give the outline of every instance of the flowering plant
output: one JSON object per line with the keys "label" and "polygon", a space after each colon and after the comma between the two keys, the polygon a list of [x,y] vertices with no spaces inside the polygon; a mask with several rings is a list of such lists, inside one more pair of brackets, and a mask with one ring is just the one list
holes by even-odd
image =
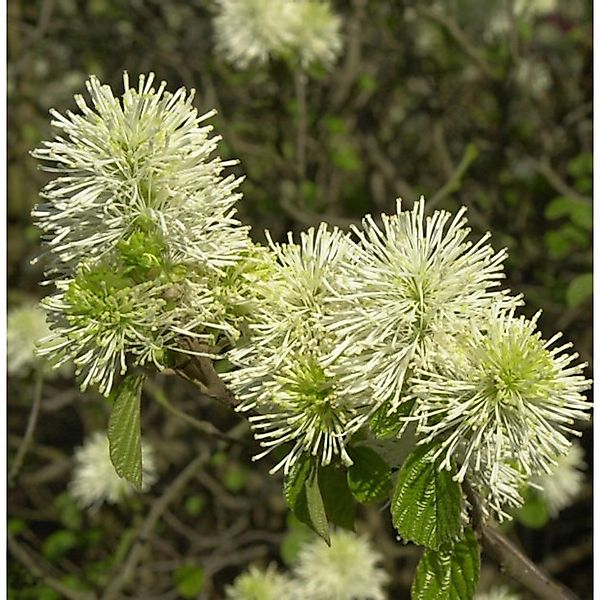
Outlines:
{"label": "flowering plant", "polygon": [[[77,96],[80,114],[52,112],[61,135],[33,153],[57,176],[42,192],[43,201],[32,213],[44,233],[46,273],[55,290],[44,302],[52,332],[41,349],[59,365],[72,360],[82,387],[95,386],[114,403],[108,427],[110,458],[118,475],[141,489],[145,482],[140,425],[140,402],[144,380],[154,372],[173,371],[196,383],[205,394],[221,399],[248,417],[262,455],[277,454],[272,471],[283,470],[285,500],[295,515],[330,543],[330,524],[352,529],[356,503],[389,502],[392,521],[400,538],[426,547],[413,582],[413,598],[473,597],[478,579],[481,543],[487,549],[497,532],[487,522],[509,518],[535,477],[534,485],[569,453],[577,421],[588,418],[589,403],[584,395],[590,384],[568,344],[556,347],[557,334],[545,342],[532,319],[517,315],[524,300],[500,288],[506,251],[494,252],[487,235],[472,241],[463,208],[455,215],[438,209],[429,215],[423,198],[407,209],[399,201],[393,214],[366,218],[349,233],[322,224],[280,245],[269,238],[267,247],[254,244],[235,214],[240,179],[222,172],[233,163],[211,157],[218,140],[192,104],[193,92],[167,93],[165,82],[154,88],[154,75],[142,76],[133,88],[126,73],[121,99],[92,76],[88,83],[92,106]],[[383,456],[378,449],[384,441],[392,451]]]}

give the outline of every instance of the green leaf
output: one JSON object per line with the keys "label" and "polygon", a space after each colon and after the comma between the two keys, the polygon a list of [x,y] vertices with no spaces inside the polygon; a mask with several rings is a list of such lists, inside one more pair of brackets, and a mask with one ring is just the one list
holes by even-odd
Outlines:
{"label": "green leaf", "polygon": [[574,307],[578,306],[588,299],[593,293],[593,273],[585,273],[574,278],[569,284],[566,293],[566,300],[569,307]]}
{"label": "green leaf", "polygon": [[353,530],[354,526],[354,518],[356,505],[348,484],[346,469],[331,465],[320,468],[318,477],[320,490],[328,520],[334,524],[349,530]]}
{"label": "green leaf", "polygon": [[127,480],[140,489],[142,485],[142,464],[141,441],[140,408],[141,392],[144,376],[136,374],[127,376],[112,395],[113,405],[108,428],[108,433],[111,461],[118,475]]}
{"label": "green leaf", "polygon": [[307,507],[311,526],[317,534],[325,540],[328,545],[330,544],[329,528],[328,521],[323,500],[319,486],[318,477],[318,470],[315,466],[312,470],[304,485],[306,496]]}
{"label": "green leaf", "polygon": [[349,488],[353,495],[358,501],[363,503],[378,502],[387,498],[391,490],[391,470],[389,466],[380,456],[377,452],[370,448],[362,446],[351,448],[350,453],[353,463],[348,470],[347,476]]}
{"label": "green leaf", "polygon": [[204,570],[201,567],[193,565],[183,565],[175,570],[173,576],[177,590],[182,598],[197,598],[204,586],[205,580]]}
{"label": "green leaf", "polygon": [[77,546],[78,542],[78,536],[73,532],[69,530],[59,530],[49,535],[44,541],[42,548],[43,556],[52,562],[59,559],[65,554]]}
{"label": "green leaf", "polygon": [[315,462],[309,455],[303,455],[298,461],[286,477],[284,481],[284,497],[288,506],[299,521],[308,526],[321,536],[328,541],[328,529],[326,515],[318,483],[318,470]]}
{"label": "green leaf", "polygon": [[432,462],[431,457],[437,447],[419,447],[410,454],[400,470],[391,506],[392,520],[394,525],[403,539],[438,550],[442,545],[452,543],[461,536],[462,530],[461,514],[463,502],[462,492],[459,484],[452,480],[452,474],[445,470],[439,471],[438,462]]}
{"label": "green leaf", "polygon": [[534,528],[540,528],[545,526],[549,519],[549,513],[547,504],[543,500],[538,493],[533,490],[530,490],[522,507],[516,512],[515,516],[518,521],[527,527]]}
{"label": "green leaf", "polygon": [[[284,483],[284,496],[286,503],[291,510],[295,514],[298,507],[301,502],[304,495],[304,485],[312,469],[312,462],[309,457],[303,456],[296,463],[289,473],[285,476]],[[297,516],[301,522],[305,522]]]}
{"label": "green leaf", "polygon": [[474,533],[470,530],[466,530],[464,538],[449,549],[440,552],[430,549],[426,549],[417,567],[411,591],[411,600],[468,600],[472,599],[476,590],[479,578],[480,564],[480,549]]}

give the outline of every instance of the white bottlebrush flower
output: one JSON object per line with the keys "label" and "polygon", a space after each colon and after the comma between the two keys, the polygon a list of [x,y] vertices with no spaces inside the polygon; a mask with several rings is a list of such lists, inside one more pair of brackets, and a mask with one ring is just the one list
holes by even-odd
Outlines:
{"label": "white bottlebrush flower", "polygon": [[[109,441],[105,432],[95,432],[86,439],[83,445],[76,450],[74,455],[75,465],[69,488],[72,495],[83,508],[97,508],[104,502],[115,504],[135,492],[135,487],[126,480],[118,476],[110,459]],[[153,451],[147,442],[142,441],[142,491],[147,491],[157,480]]]}
{"label": "white bottlebrush flower", "polygon": [[552,348],[560,333],[546,342],[536,330],[537,315],[531,320],[515,316],[513,311],[495,307],[490,312],[486,327],[466,330],[455,345],[448,348],[443,359],[430,369],[420,369],[412,379],[413,413],[422,442],[440,442],[438,456],[442,457],[441,468],[452,468],[455,461],[460,465],[455,479],[461,481],[470,471],[488,483],[496,496],[500,496],[513,506],[515,497],[520,501],[518,489],[521,478],[549,471],[559,455],[566,453],[571,444],[566,435],[578,433],[572,428],[576,420],[589,418],[590,404],[582,393],[591,385],[582,373],[585,364],[573,364],[579,355],[565,353],[570,344]]}
{"label": "white bottlebrush flower", "polygon": [[281,55],[294,44],[298,18],[297,4],[292,0],[219,0],[219,13],[213,20],[216,36],[216,49],[225,56],[227,60],[239,68],[244,69],[253,64],[264,65],[271,56]]}
{"label": "white bottlebrush flower", "polygon": [[492,588],[485,592],[479,593],[475,595],[475,600],[521,600],[521,596],[517,593],[513,591],[509,588],[505,586],[498,586]]}
{"label": "white bottlebrush flower", "polygon": [[534,478],[531,482],[539,489],[539,493],[548,506],[551,516],[557,516],[562,509],[570,505],[580,492],[585,480],[585,470],[586,466],[583,449],[579,443],[575,442],[565,455],[558,457],[556,463],[551,469],[549,473],[545,473]]}
{"label": "white bottlebrush flower", "polygon": [[214,19],[217,51],[223,54],[227,60],[239,68],[244,69],[254,64],[263,65],[272,57],[280,57],[289,56],[295,58],[305,67],[316,62],[328,67],[335,61],[342,48],[341,29],[341,19],[331,11],[329,3],[316,0],[218,0],[219,12]]}
{"label": "white bottlebrush flower", "polygon": [[336,370],[351,394],[371,395],[376,403],[389,402],[395,411],[403,401],[402,391],[408,367],[422,367],[431,363],[438,348],[446,346],[467,321],[480,319],[494,299],[508,304],[516,302],[495,289],[503,277],[502,262],[507,254],[503,251],[495,253],[488,243],[489,233],[474,243],[467,240],[470,230],[467,226],[464,207],[454,216],[445,211],[435,211],[429,218],[424,215],[424,200],[420,199],[410,211],[402,211],[398,201],[398,214],[392,216],[382,215],[383,227],[379,227],[369,215],[363,220],[363,230],[354,229],[360,240],[359,258],[352,263],[339,290],[328,328],[339,338],[339,350],[345,352]]}
{"label": "white bottlebrush flower", "polygon": [[333,66],[341,51],[343,46],[341,34],[341,18],[332,12],[329,3],[316,0],[296,0],[298,15],[295,31],[294,44],[302,66],[307,67],[315,62],[327,67]]}
{"label": "white bottlebrush flower", "polygon": [[140,76],[137,88],[131,86],[126,72],[123,78],[125,90],[121,99],[114,96],[111,88],[92,76],[86,84],[92,100],[90,107],[81,95],[76,100],[81,114],[52,112],[54,125],[62,134],[33,152],[33,156],[42,161],[45,169],[58,174],[42,191],[43,202],[32,213],[42,231],[50,259],[49,271],[54,275],[70,275],[81,260],[101,257],[114,250],[120,241],[137,229],[152,227],[167,245],[170,258],[175,262],[192,263],[217,270],[235,262],[248,245],[247,228],[241,227],[234,217],[234,205],[241,195],[234,191],[241,181],[232,175],[221,177],[222,170],[231,164],[211,157],[220,138],[210,136],[213,127],[201,125],[214,111],[199,116],[192,104],[194,93],[181,88],[173,94],[167,92],[165,82],[154,88],[154,73]]}
{"label": "white bottlebrush flower", "polygon": [[271,564],[265,570],[261,570],[254,565],[250,566],[248,570],[237,577],[232,585],[226,587],[225,592],[226,596],[226,600],[291,600],[296,597],[300,600],[300,596],[296,594],[297,588],[297,584],[286,575],[278,572],[275,566]]}
{"label": "white bottlebrush flower", "polygon": [[[115,98],[110,88],[93,77],[87,82],[93,104],[89,107],[81,96],[76,98],[81,114],[53,112],[55,124],[64,134],[35,151],[33,155],[52,166],[46,168],[59,174],[41,193],[45,201],[32,212],[43,231],[49,260],[48,271],[58,290],[44,302],[54,336],[43,352],[63,363],[72,358],[83,387],[96,384],[104,395],[109,393],[116,373],[124,373],[129,366],[150,363],[162,370],[168,351],[193,352],[178,342],[184,335],[207,347],[216,345],[218,336],[236,340],[244,302],[240,281],[246,276],[240,263],[247,265],[254,251],[246,227],[242,227],[234,217],[239,179],[221,176],[222,169],[229,164],[210,156],[220,138],[210,137],[211,127],[201,124],[212,112],[200,117],[192,105],[193,94],[182,88],[174,94],[165,91],[165,82],[153,89],[154,74],[140,76],[138,88],[132,88],[125,73],[123,98]],[[215,356],[209,349],[196,351],[207,356]]]}
{"label": "white bottlebrush flower", "polygon": [[45,314],[38,304],[29,302],[8,311],[7,316],[7,372],[11,375],[24,375],[31,369],[39,366],[39,358],[36,353],[36,347],[43,338],[47,337],[50,333]]}
{"label": "white bottlebrush flower", "polygon": [[386,600],[384,587],[390,578],[380,564],[382,556],[366,538],[349,531],[339,529],[331,533],[331,543],[329,547],[320,537],[308,543],[301,548],[294,571],[297,578],[302,587],[303,597],[313,600]]}
{"label": "white bottlebrush flower", "polygon": [[239,410],[256,412],[250,419],[257,439],[267,450],[263,455],[288,442],[292,448],[273,470],[283,467],[286,474],[303,452],[311,453],[324,465],[338,458],[347,464],[351,461],[345,450],[346,440],[367,417],[370,409],[370,398],[346,395],[338,389],[336,378],[331,376],[322,363],[330,362],[329,354],[336,348],[337,340],[324,326],[332,286],[351,258],[354,245],[345,234],[336,229],[330,232],[324,224],[301,235],[299,245],[294,243],[290,233],[288,244],[271,244],[276,260],[270,277],[262,286],[262,299],[250,325],[250,341],[232,350],[228,357],[237,368],[224,376],[240,401]]}

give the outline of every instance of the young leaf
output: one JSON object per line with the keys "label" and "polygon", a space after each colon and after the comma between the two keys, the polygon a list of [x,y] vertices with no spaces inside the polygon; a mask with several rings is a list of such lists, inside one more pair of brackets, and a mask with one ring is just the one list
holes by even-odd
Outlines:
{"label": "young leaf", "polygon": [[126,479],[140,490],[142,485],[142,465],[140,415],[140,406],[141,392],[144,375],[128,375],[112,395],[113,405],[108,427],[108,433],[111,461],[118,475]]}
{"label": "young leaf", "polygon": [[441,551],[426,549],[417,567],[411,590],[411,600],[469,600],[473,598],[479,580],[480,562],[480,549],[474,533],[470,530],[466,530],[464,539],[458,542],[448,549]]}
{"label": "young leaf", "polygon": [[312,462],[309,457],[302,456],[290,471],[284,478],[284,498],[289,508],[294,512],[299,501],[304,492],[304,485],[311,471],[312,466]]}
{"label": "young leaf", "polygon": [[324,504],[319,486],[318,477],[318,468],[314,467],[305,482],[305,488],[308,513],[310,517],[310,525],[318,535],[322,537],[330,546],[329,526]]}
{"label": "young leaf", "polygon": [[391,471],[389,465],[381,458],[377,452],[370,448],[362,446],[351,448],[350,453],[353,463],[348,470],[347,477],[350,490],[354,496],[359,502],[366,503],[382,501],[387,498],[391,490]]}
{"label": "young leaf", "polygon": [[400,470],[391,506],[392,521],[402,538],[433,549],[438,549],[444,544],[451,544],[460,537],[462,532],[461,514],[463,499],[462,492],[459,484],[452,480],[452,474],[447,470],[440,471],[436,462],[432,462],[431,457],[436,448],[418,447],[408,457]]}
{"label": "young leaf", "polygon": [[285,478],[284,483],[284,496],[287,504],[296,518],[302,523],[308,526],[329,543],[329,531],[327,519],[318,479],[318,468],[311,456],[303,456]]}
{"label": "young leaf", "polygon": [[354,526],[355,502],[348,485],[346,470],[332,465],[320,468],[318,477],[320,490],[328,520],[334,524],[349,530],[353,530]]}

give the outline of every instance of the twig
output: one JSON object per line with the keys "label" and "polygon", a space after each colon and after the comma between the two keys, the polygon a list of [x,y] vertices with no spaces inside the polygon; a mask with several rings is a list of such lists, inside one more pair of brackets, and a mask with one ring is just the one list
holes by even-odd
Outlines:
{"label": "twig", "polygon": [[39,557],[33,558],[26,549],[14,539],[13,535],[9,533],[7,537],[7,543],[10,554],[24,566],[35,577],[43,581],[43,583],[57,592],[69,600],[91,600],[96,598],[95,593],[82,593],[65,586],[61,581],[44,572],[44,569],[40,566],[41,560]]}
{"label": "twig", "polygon": [[542,564],[546,571],[550,573],[557,573],[565,571],[570,567],[593,553],[593,540],[591,536],[584,539],[576,545],[567,548],[544,560]]}
{"label": "twig", "polygon": [[136,539],[121,569],[114,577],[102,596],[102,600],[113,600],[121,597],[121,590],[131,578],[141,557],[144,546],[157,523],[168,506],[174,499],[178,497],[185,487],[193,478],[208,458],[208,452],[204,451],[181,471],[164,493],[153,505],[145,521],[140,529]]}
{"label": "twig", "polygon": [[211,423],[206,421],[202,421],[180,410],[172,404],[170,402],[161,387],[156,385],[150,380],[146,379],[145,386],[156,402],[174,415],[190,424],[203,434],[233,443],[244,444],[243,440],[233,438],[222,432]]}
{"label": "twig", "polygon": [[545,600],[578,600],[577,596],[571,591],[552,579],[542,571],[498,530],[484,522],[482,511],[476,495],[469,482],[465,480],[462,484],[471,508],[471,520],[474,529],[486,554],[491,558],[496,561],[503,571],[532,593]]}
{"label": "twig", "polygon": [[589,204],[594,203],[592,198],[581,194],[568,185],[551,166],[549,162],[545,159],[540,161],[534,161],[535,168],[548,182],[555,190],[561,194]]}
{"label": "twig", "polygon": [[214,367],[212,359],[207,356],[196,355],[196,354],[217,355],[224,349],[217,347],[212,347],[198,343],[191,339],[187,338],[183,338],[181,342],[183,346],[188,348],[192,354],[186,356],[184,363],[174,368],[175,372],[198,387],[204,395],[215,399],[232,408],[236,407],[238,402],[233,393],[229,390],[216,371]]}
{"label": "twig", "polygon": [[366,0],[353,0],[353,15],[349,22],[347,38],[348,42],[345,54],[345,62],[340,72],[340,75],[333,89],[334,94],[331,100],[332,111],[336,111],[344,104],[350,92],[353,83],[358,75],[362,72],[360,67],[361,55],[362,29],[361,24],[364,16],[366,4]]}
{"label": "twig", "polygon": [[459,163],[447,181],[427,202],[427,209],[431,210],[444,199],[451,194],[459,189],[462,180],[469,167],[478,156],[479,152],[477,148],[474,144],[470,143],[466,147]]}
{"label": "twig", "polygon": [[484,59],[481,54],[469,40],[466,35],[452,18],[447,15],[425,6],[417,5],[415,8],[418,13],[444,27],[457,44],[472,60],[477,66],[483,74],[492,79],[496,77],[492,69]]}
{"label": "twig", "polygon": [[302,184],[306,177],[306,160],[307,138],[307,75],[299,68],[294,74],[294,81],[297,109],[297,125],[296,152],[298,183],[298,188],[301,193],[302,188]]}
{"label": "twig", "polygon": [[26,428],[22,441],[18,449],[17,453],[10,471],[8,480],[9,486],[14,484],[16,478],[20,470],[32,440],[40,410],[43,386],[43,368],[40,364],[36,370],[33,401]]}

